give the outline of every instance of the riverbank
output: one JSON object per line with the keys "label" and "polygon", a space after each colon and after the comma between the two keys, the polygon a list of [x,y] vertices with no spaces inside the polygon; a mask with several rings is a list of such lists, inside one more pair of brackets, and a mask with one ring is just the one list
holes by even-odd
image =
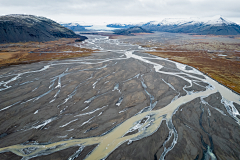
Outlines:
{"label": "riverbank", "polygon": [[232,57],[228,56],[220,55],[216,53],[209,53],[202,51],[203,52],[191,51],[182,51],[176,52],[176,50],[164,50],[157,48],[156,51],[147,52],[149,53],[160,57],[167,58],[171,60],[185,64],[193,67],[196,68],[205,74],[216,80],[231,89],[239,93],[240,93],[240,76],[239,72],[240,64],[239,60],[236,55],[230,56]]}

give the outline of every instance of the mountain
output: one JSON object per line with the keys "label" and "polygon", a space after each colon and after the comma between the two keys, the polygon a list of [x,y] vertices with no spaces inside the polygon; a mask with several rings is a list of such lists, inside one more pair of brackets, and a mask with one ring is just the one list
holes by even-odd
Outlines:
{"label": "mountain", "polygon": [[13,14],[12,15],[0,16],[0,43],[17,42],[38,41],[47,41],[54,40],[58,38],[76,38],[85,39],[86,37],[75,34],[72,30],[70,30],[51,20],[47,18],[38,16],[31,15]]}
{"label": "mountain", "polygon": [[133,27],[132,27],[125,29],[120,29],[114,30],[114,34],[123,35],[133,35],[133,33],[152,33],[152,32],[142,28],[143,27],[135,26]]}
{"label": "mountain", "polygon": [[143,26],[141,25],[145,24],[145,22],[140,22],[142,23],[127,24],[123,24],[119,23],[108,24],[106,25],[107,27],[116,28],[128,28],[136,26]]}
{"label": "mountain", "polygon": [[[167,18],[159,22],[157,21],[151,21],[140,26],[143,28],[152,31],[170,32],[175,33],[190,33],[208,35],[206,34],[223,35],[235,35],[240,34],[240,27],[239,25],[235,23],[225,19],[221,16],[213,16],[215,17],[207,18],[191,18],[187,19],[179,18]],[[124,26],[129,26],[125,24]]]}
{"label": "mountain", "polygon": [[187,33],[204,34],[225,35],[233,35],[240,34],[240,26],[233,22],[227,20],[220,16],[216,16],[209,19],[192,18],[188,19],[170,19],[172,18],[165,19],[160,22],[153,21],[142,25],[143,28],[148,29],[152,31],[161,31],[165,32],[182,33]]}
{"label": "mountain", "polygon": [[113,24],[109,24],[105,25],[108,27],[117,28],[128,28],[133,27],[138,25],[130,24],[125,24],[115,23]]}
{"label": "mountain", "polygon": [[86,31],[88,30],[84,27],[92,27],[90,26],[84,26],[77,23],[61,23],[61,25],[73,31]]}

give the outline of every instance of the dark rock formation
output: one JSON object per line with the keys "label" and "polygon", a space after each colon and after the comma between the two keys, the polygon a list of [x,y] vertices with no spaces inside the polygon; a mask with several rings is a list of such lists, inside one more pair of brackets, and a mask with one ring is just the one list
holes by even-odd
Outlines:
{"label": "dark rock formation", "polygon": [[76,38],[81,37],[72,31],[51,20],[47,18],[31,15],[27,15],[15,14],[13,15],[0,16],[0,43],[17,42],[38,41],[47,41],[54,40],[58,38]]}
{"label": "dark rock formation", "polygon": [[142,28],[143,27],[133,26],[135,27],[131,27],[127,29],[120,29],[114,30],[114,34],[125,35],[134,35],[131,33],[152,33],[152,32]]}
{"label": "dark rock formation", "polygon": [[81,42],[87,39],[89,39],[85,36],[80,36],[79,39],[76,39],[75,42]]}

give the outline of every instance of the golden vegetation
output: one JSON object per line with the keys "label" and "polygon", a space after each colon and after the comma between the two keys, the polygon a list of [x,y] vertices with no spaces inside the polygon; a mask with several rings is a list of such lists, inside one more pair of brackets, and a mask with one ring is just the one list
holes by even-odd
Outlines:
{"label": "golden vegetation", "polygon": [[75,42],[76,38],[63,38],[55,41],[41,42],[32,42],[18,43],[14,43],[0,44],[0,67],[14,64],[29,63],[40,61],[44,61],[56,59],[61,59],[77,57],[81,57],[90,55],[94,50],[83,48],[81,48],[77,45],[81,43],[82,42]]}

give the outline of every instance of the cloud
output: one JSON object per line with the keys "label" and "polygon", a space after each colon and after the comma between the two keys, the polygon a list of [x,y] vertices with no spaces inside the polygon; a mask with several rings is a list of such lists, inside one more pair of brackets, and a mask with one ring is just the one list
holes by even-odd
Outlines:
{"label": "cloud", "polygon": [[[208,16],[221,15],[228,18],[235,18],[240,17],[240,9],[239,11],[240,1],[238,0],[227,0],[229,1],[221,0],[155,0],[86,0],[30,0],[0,0],[0,14],[9,14],[24,13],[29,14],[40,15],[49,17],[53,17],[59,21],[64,17],[84,17],[93,16],[100,17],[98,16],[107,17],[148,17],[149,19],[153,18],[176,17],[195,17]],[[68,21],[65,19],[61,21]]]}

